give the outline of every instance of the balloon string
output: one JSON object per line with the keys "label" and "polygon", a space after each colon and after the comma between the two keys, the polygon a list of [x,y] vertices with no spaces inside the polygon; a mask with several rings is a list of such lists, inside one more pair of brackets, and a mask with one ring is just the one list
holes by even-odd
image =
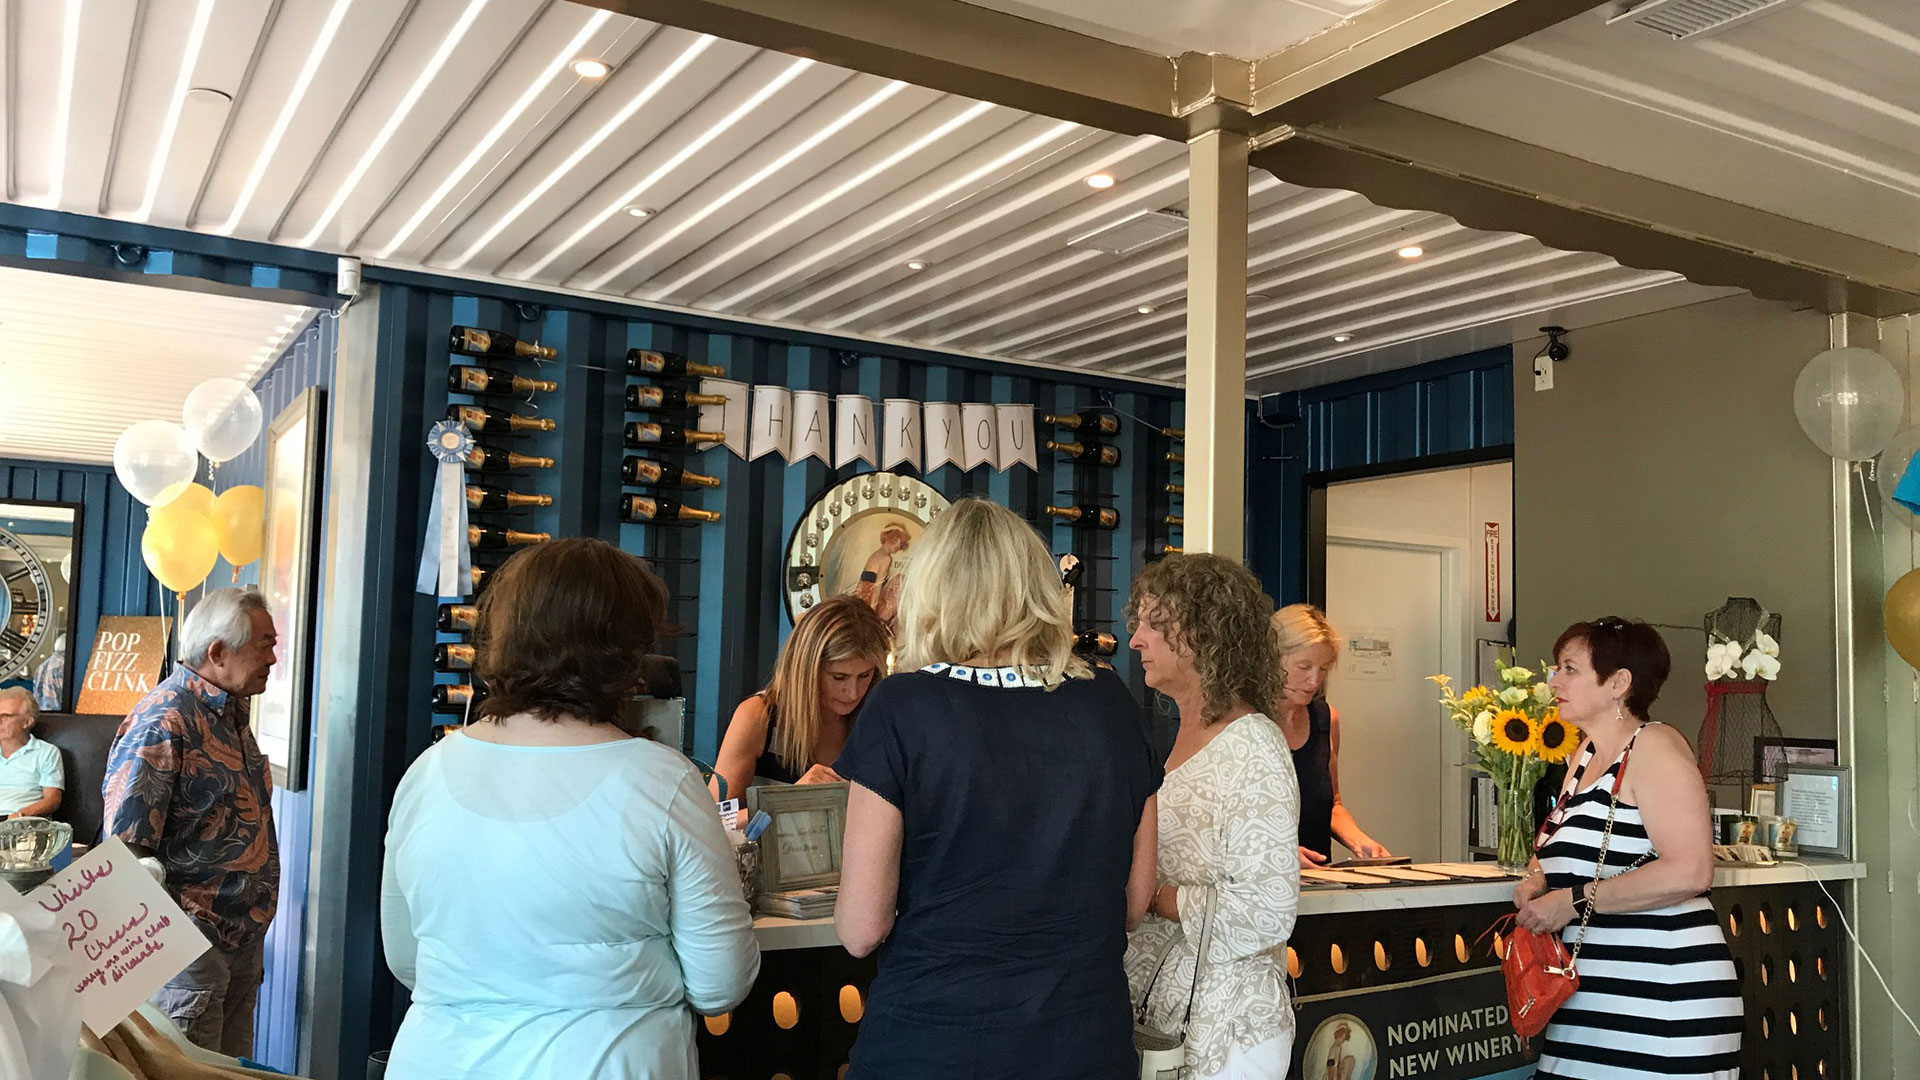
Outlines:
{"label": "balloon string", "polygon": [[1863,508],[1867,516],[1870,530],[1878,534],[1878,529],[1874,522],[1871,506],[1872,501],[1867,491],[1865,469],[1861,463],[1855,462],[1854,469],[1862,492]]}

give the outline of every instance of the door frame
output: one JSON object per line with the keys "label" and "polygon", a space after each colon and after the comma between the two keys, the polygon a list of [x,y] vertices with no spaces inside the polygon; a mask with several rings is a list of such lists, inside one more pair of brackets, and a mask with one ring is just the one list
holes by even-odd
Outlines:
{"label": "door frame", "polygon": [[[1325,547],[1330,541],[1349,546],[1440,555],[1441,576],[1440,613],[1442,626],[1453,630],[1441,636],[1440,672],[1451,676],[1457,685],[1472,685],[1466,677],[1469,660],[1467,644],[1475,639],[1472,614],[1463,598],[1462,580],[1470,551],[1467,542],[1451,537],[1405,532],[1348,527],[1322,533],[1320,541],[1321,563],[1321,598],[1316,605],[1325,610],[1324,581]],[[1470,749],[1466,734],[1447,724],[1441,727],[1442,768],[1439,800],[1442,861],[1464,861],[1468,856],[1466,829],[1469,790],[1465,769]],[[1462,783],[1450,782],[1448,774],[1456,761]],[[1441,726],[1436,694],[1433,722]]]}

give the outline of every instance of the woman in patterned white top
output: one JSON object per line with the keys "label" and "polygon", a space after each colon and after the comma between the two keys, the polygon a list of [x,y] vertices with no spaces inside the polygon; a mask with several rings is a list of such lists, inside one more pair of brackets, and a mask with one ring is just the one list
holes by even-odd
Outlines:
{"label": "woman in patterned white top", "polygon": [[1182,1080],[1282,1080],[1290,1062],[1295,1023],[1285,986],[1285,948],[1295,922],[1299,895],[1299,793],[1289,746],[1270,714],[1283,693],[1276,640],[1267,623],[1274,606],[1245,567],[1217,555],[1167,556],[1135,579],[1127,608],[1128,626],[1148,685],[1176,702],[1181,721],[1159,798],[1158,886],[1147,919],[1129,944],[1128,971],[1136,1001],[1145,993],[1148,1023],[1161,1030],[1178,1030],[1186,1013],[1209,894],[1214,898],[1211,936],[1186,1025],[1187,1063]]}

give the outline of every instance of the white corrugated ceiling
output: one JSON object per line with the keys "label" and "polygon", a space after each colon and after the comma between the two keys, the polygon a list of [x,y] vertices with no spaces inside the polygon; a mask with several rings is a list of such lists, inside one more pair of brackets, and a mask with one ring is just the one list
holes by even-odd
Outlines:
{"label": "white corrugated ceiling", "polygon": [[[21,203],[354,254],[388,263],[552,286],[919,345],[1160,378],[1178,378],[1182,351],[1185,244],[1177,236],[1116,257],[1068,242],[1145,210],[1181,209],[1185,192],[1184,147],[1167,141],[1119,136],[570,4],[523,0],[311,0],[273,5],[246,0],[6,0],[4,197]],[[1547,251],[1525,237],[1464,231],[1439,216],[1382,210],[1349,193],[1297,189],[1262,176],[1253,187],[1250,370],[1266,374],[1658,285],[1671,276],[1621,268],[1603,257]],[[598,57],[614,67],[601,81],[575,75],[573,60]],[[1319,26],[1343,8],[1279,2]],[[1117,178],[1104,192],[1082,182],[1097,171]],[[1427,249],[1418,261],[1395,256],[1408,243]]]}
{"label": "white corrugated ceiling", "polygon": [[0,385],[5,395],[5,420],[0,422],[0,457],[103,463],[111,461],[113,443],[127,426],[147,418],[179,421],[185,396],[208,377],[251,379],[315,313],[307,308],[228,296],[0,266]]}

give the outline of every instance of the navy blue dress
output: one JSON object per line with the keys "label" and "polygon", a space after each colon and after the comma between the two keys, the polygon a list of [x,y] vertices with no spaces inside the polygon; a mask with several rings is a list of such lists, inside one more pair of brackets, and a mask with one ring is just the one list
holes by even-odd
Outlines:
{"label": "navy blue dress", "polygon": [[1146,799],[1159,788],[1163,772],[1146,739],[1141,710],[1117,675],[1103,671],[1050,691],[1023,682],[1014,670],[934,666],[924,671],[891,676],[873,690],[834,770],[901,809],[904,828],[896,923],[878,954],[878,970],[851,1059],[850,1080],[1006,1080],[1129,1080],[1137,1074],[1125,956],[1125,895],[1134,839]]}
{"label": "navy blue dress", "polygon": [[1317,698],[1308,706],[1309,732],[1308,740],[1292,752],[1301,800],[1298,843],[1305,848],[1332,857],[1331,813],[1334,803],[1334,791],[1331,770],[1331,710],[1324,698]]}

